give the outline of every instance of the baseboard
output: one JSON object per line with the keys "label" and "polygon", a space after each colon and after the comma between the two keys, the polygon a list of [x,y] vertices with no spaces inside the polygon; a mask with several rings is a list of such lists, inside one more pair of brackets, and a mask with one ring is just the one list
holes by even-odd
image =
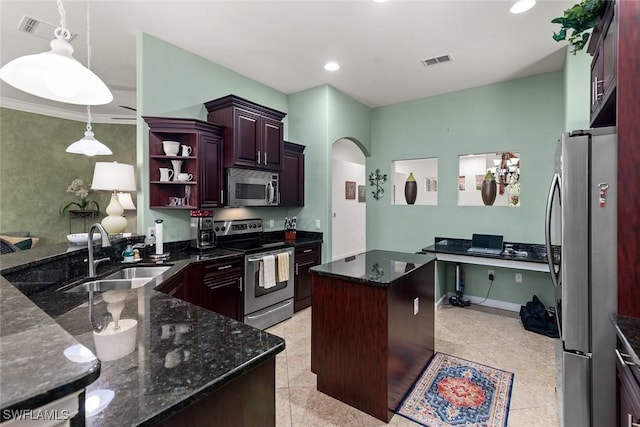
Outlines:
{"label": "baseboard", "polygon": [[[468,295],[464,295],[464,298],[469,300],[473,304],[506,310],[516,312],[520,312],[521,305],[514,303],[502,301],[489,299],[484,300],[484,298],[480,297],[472,296]],[[446,297],[447,301],[449,297],[456,295],[451,291],[438,300],[437,305],[443,304]]]}

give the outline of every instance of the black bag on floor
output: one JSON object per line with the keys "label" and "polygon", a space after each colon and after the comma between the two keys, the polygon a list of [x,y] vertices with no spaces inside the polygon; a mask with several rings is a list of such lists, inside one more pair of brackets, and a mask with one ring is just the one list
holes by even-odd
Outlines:
{"label": "black bag on floor", "polygon": [[521,306],[520,313],[520,318],[525,329],[534,332],[554,338],[558,338],[559,336],[554,315],[549,314],[544,305],[535,294],[532,301],[527,302],[526,306]]}

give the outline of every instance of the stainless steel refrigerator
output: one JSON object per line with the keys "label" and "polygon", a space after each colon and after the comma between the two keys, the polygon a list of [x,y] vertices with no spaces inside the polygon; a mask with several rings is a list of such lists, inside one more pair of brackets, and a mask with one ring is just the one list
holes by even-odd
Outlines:
{"label": "stainless steel refrigerator", "polygon": [[[556,312],[562,345],[561,423],[565,427],[599,427],[616,425],[616,377],[615,358],[616,334],[609,316],[617,311],[617,176],[617,139],[615,126],[563,133],[556,151],[556,171],[553,177],[547,202],[545,228],[547,251],[552,281],[555,288]],[[560,262],[553,262],[552,246],[560,244]]]}

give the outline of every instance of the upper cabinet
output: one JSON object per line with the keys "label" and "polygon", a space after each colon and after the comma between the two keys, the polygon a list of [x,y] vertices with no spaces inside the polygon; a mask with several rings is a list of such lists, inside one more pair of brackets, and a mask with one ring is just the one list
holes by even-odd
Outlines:
{"label": "upper cabinet", "polygon": [[616,89],[617,31],[618,27],[617,16],[617,2],[607,0],[602,18],[594,29],[588,47],[588,52],[592,55],[591,74],[591,127],[613,126],[616,124]]}
{"label": "upper cabinet", "polygon": [[280,206],[296,207],[300,207],[304,206],[305,157],[303,153],[306,146],[285,141],[282,167],[282,171],[280,175]]}
{"label": "upper cabinet", "polygon": [[195,119],[183,118],[172,118],[143,116],[149,128],[149,199],[151,208],[183,209],[208,208],[223,206],[222,144],[223,128],[218,125]]}
{"label": "upper cabinet", "polygon": [[287,114],[270,108],[259,105],[234,95],[228,96],[207,102],[204,104],[208,112],[207,120],[212,123],[216,123],[225,127],[224,134],[224,167],[243,167],[254,168],[278,172],[282,170],[283,156],[283,125],[282,120]]}

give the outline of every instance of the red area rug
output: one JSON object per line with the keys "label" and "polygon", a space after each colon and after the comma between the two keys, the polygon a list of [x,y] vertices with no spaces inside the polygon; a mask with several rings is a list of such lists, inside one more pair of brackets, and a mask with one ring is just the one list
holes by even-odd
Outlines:
{"label": "red area rug", "polygon": [[513,380],[513,373],[508,372],[452,356],[437,352],[397,410],[396,413],[428,427],[448,427],[452,426],[479,427],[506,427]]}

